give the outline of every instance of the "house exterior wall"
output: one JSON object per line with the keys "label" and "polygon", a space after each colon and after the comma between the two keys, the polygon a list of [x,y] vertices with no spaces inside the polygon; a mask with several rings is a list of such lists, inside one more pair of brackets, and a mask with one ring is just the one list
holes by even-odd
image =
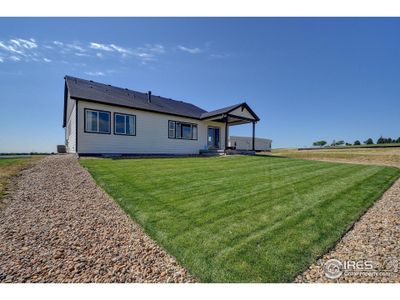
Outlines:
{"label": "house exterior wall", "polygon": [[66,149],[67,153],[76,153],[76,101],[68,97],[67,108],[67,114],[65,131]]}
{"label": "house exterior wall", "polygon": [[[234,146],[236,145],[236,149],[239,150],[252,150],[252,137],[251,137],[230,136],[229,139],[229,145],[233,147]],[[271,149],[272,140],[268,139],[259,138],[255,138],[255,150],[258,151],[270,151]]]}
{"label": "house exterior wall", "polygon": [[[225,147],[224,143],[225,139],[224,132],[225,125],[222,123],[194,119],[127,108],[79,100],[78,103],[78,154],[146,154],[198,154],[200,149],[207,149],[207,138],[208,126],[220,127],[220,138],[221,150]],[[85,120],[84,113],[85,109],[101,110],[111,112],[111,134],[88,133],[84,132]],[[168,138],[168,120],[185,122],[197,124],[198,128],[198,140],[173,139]],[[136,115],[136,136],[114,135],[114,113],[120,113]]]}

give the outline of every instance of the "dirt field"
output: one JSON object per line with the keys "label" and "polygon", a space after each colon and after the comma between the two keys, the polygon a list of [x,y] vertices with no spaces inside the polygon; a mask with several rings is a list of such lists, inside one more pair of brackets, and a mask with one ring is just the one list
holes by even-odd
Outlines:
{"label": "dirt field", "polygon": [[284,149],[278,149],[266,154],[267,155],[283,156],[287,157],[327,161],[344,162],[368,164],[384,165],[400,167],[400,148],[359,148],[357,149],[332,149],[310,150]]}

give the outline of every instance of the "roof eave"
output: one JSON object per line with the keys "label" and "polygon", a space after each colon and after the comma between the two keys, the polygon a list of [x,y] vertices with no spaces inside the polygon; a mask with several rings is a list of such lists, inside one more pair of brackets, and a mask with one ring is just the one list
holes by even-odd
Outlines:
{"label": "roof eave", "polygon": [[70,98],[75,100],[92,102],[105,105],[112,106],[122,107],[132,109],[162,114],[167,115],[182,117],[197,120],[201,120],[201,118],[199,117],[190,116],[186,115],[173,113],[158,111],[149,109],[134,107],[126,105],[120,104],[110,103],[102,101],[85,98],[73,96],[70,96]]}

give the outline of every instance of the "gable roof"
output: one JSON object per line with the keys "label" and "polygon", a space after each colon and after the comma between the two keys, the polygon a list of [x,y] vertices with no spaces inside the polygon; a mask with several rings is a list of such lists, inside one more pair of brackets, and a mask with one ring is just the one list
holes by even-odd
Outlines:
{"label": "gable roof", "polygon": [[[143,110],[179,116],[197,119],[201,119],[224,113],[226,111],[230,111],[242,105],[248,105],[244,103],[209,112],[197,106],[187,102],[175,100],[159,96],[151,95],[149,102],[149,94],[128,89],[113,86],[88,80],[78,78],[70,76],[65,76],[64,107],[64,116],[63,127],[66,127],[66,103],[68,94],[72,99],[89,101],[94,102]],[[256,120],[260,120],[254,113]]]}
{"label": "gable roof", "polygon": [[248,110],[248,111],[253,117],[255,121],[259,121],[260,120],[259,118],[254,112],[247,104],[248,103],[245,102],[241,103],[223,108],[216,110],[208,112],[206,112],[201,115],[201,119],[207,119],[213,117],[217,115],[226,114],[228,114],[240,107],[243,109],[244,108]]}

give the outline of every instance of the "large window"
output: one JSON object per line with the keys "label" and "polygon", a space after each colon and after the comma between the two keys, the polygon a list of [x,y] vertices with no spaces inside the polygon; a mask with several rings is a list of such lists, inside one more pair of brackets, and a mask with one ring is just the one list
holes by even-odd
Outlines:
{"label": "large window", "polygon": [[110,112],[94,110],[89,109],[85,109],[85,132],[94,133],[110,134],[110,126],[111,128],[110,119]]}
{"label": "large window", "polygon": [[169,121],[168,128],[168,136],[169,138],[178,139],[182,139],[197,140],[198,138],[198,131],[197,124],[187,123],[175,121]]}
{"label": "large window", "polygon": [[118,113],[114,113],[114,134],[119,135],[128,135],[132,136],[136,135],[136,116],[132,115]]}

